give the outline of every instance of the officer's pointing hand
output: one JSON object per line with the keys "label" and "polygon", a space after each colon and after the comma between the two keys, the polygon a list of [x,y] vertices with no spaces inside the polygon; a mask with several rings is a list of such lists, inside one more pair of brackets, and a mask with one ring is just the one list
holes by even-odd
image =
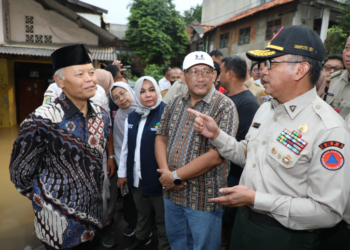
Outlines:
{"label": "officer's pointing hand", "polygon": [[191,109],[187,109],[188,112],[194,114],[196,117],[194,121],[195,130],[204,136],[211,139],[212,140],[216,139],[220,132],[220,130],[218,126],[214,119],[195,110]]}

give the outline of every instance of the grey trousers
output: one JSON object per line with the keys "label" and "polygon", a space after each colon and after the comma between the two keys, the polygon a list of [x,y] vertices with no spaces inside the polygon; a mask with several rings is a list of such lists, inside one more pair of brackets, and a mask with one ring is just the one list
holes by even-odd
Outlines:
{"label": "grey trousers", "polygon": [[133,193],[134,201],[138,212],[138,216],[136,230],[136,238],[143,240],[147,239],[152,231],[152,227],[154,223],[154,217],[155,219],[155,223],[158,229],[158,250],[169,250],[171,249],[167,239],[165,227],[164,207],[164,203],[163,196],[150,196],[146,197],[142,196],[142,180],[139,180],[139,188],[133,187]]}
{"label": "grey trousers", "polygon": [[118,191],[117,180],[118,182],[117,167],[114,174],[109,180],[110,182],[110,197],[107,202],[107,211],[108,215],[107,217],[107,221],[113,219],[115,215],[115,212],[118,195]]}

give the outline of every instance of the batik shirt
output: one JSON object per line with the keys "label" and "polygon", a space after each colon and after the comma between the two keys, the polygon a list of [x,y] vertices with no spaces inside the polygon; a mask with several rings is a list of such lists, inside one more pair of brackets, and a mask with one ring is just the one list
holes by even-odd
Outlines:
{"label": "batik shirt", "polygon": [[107,113],[100,107],[88,101],[88,110],[86,118],[73,103],[62,93],[54,103],[44,104],[27,117],[21,124],[18,138],[14,142],[10,165],[10,172],[11,180],[19,191],[32,200],[35,216],[35,229],[37,237],[42,241],[55,248],[69,248],[92,239],[97,229],[102,227],[102,194],[103,172],[102,167],[103,153],[107,144],[109,129],[109,119]]}
{"label": "batik shirt", "polygon": [[[160,123],[157,134],[166,136],[168,137],[167,150],[167,160],[170,171],[176,170],[182,167],[198,157],[208,152],[211,148],[215,149],[211,141],[195,131],[194,124],[195,115],[186,111],[189,107],[214,118],[219,127],[231,136],[235,136],[238,128],[238,120],[237,111],[233,102],[227,97],[212,88],[210,92],[201,100],[196,103],[192,106],[189,92],[181,94],[170,101],[165,108]],[[200,176],[187,180],[187,184],[182,191],[164,191],[164,197],[171,200],[176,204],[188,207],[192,209],[203,211],[213,211],[221,208],[221,206],[210,201],[211,198],[221,196],[219,189],[227,186],[227,177],[230,165],[230,160],[225,160],[222,164],[215,166],[206,173]]]}

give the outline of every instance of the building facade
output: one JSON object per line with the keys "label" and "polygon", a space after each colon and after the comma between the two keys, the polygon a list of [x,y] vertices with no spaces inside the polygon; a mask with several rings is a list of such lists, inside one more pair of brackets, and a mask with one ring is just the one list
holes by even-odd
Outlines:
{"label": "building facade", "polygon": [[[98,26],[97,18],[107,11],[78,1],[58,0],[0,0],[0,116],[0,127],[9,127],[21,122],[31,112],[41,105],[44,93],[50,83],[54,82],[50,55],[56,49],[70,44],[85,43],[92,53],[95,67],[101,62],[110,62],[116,59],[115,45],[119,39],[103,28],[103,19]],[[95,23],[88,20],[81,15],[85,14],[94,17]]]}
{"label": "building facade", "polygon": [[[202,25],[207,24],[215,24],[214,20],[220,20],[225,13],[224,11],[229,9],[228,5],[233,5],[232,13],[237,13],[226,17],[225,21],[217,24],[212,28],[206,31],[202,37],[194,35],[192,40],[191,51],[195,50],[201,44],[207,44],[203,50],[209,52],[214,49],[218,49],[226,56],[237,54],[242,54],[249,50],[265,48],[268,43],[280,27],[292,25],[305,25],[316,31],[324,42],[326,38],[328,28],[335,24],[338,15],[340,14],[338,9],[339,3],[335,1],[308,1],[290,0],[256,1],[247,5],[246,7],[238,5],[237,1],[242,5],[242,1],[204,0],[202,12]],[[205,9],[211,6],[215,11],[211,11],[211,17]],[[218,5],[215,9],[213,4]],[[207,23],[204,21],[212,19]],[[225,6],[224,2],[227,2]]]}

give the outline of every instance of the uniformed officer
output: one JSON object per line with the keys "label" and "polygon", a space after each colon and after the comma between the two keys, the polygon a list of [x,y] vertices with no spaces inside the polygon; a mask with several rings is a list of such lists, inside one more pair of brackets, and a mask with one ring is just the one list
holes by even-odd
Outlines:
{"label": "uniformed officer", "polygon": [[334,109],[338,109],[341,116],[345,119],[349,115],[350,111],[350,85],[349,81],[350,61],[350,36],[348,38],[343,51],[343,59],[344,65],[346,69],[336,72],[331,76],[331,80],[330,85],[327,96],[326,102],[331,105]]}
{"label": "uniformed officer", "polygon": [[248,51],[247,56],[254,61],[266,60],[266,67],[261,71],[266,93],[274,97],[271,101],[263,104],[257,112],[245,140],[238,142],[219,129],[213,119],[196,111],[189,111],[196,114],[195,127],[198,132],[211,139],[221,155],[244,168],[239,186],[220,189],[221,193],[228,194],[211,200],[226,206],[239,207],[231,239],[230,249],[274,250],[305,249],[319,249],[319,229],[332,227],[342,219],[350,188],[349,176],[350,168],[345,164],[350,157],[350,135],[348,127],[340,116],[316,94],[315,85],[322,69],[321,62],[325,53],[325,49],[319,36],[306,26],[283,26],[264,50]]}
{"label": "uniformed officer", "polygon": [[254,81],[253,77],[250,78],[244,82],[245,86],[251,91],[256,98],[260,106],[261,105],[263,104],[263,103],[268,101],[268,96],[265,92],[265,91],[264,87],[260,84]]}

